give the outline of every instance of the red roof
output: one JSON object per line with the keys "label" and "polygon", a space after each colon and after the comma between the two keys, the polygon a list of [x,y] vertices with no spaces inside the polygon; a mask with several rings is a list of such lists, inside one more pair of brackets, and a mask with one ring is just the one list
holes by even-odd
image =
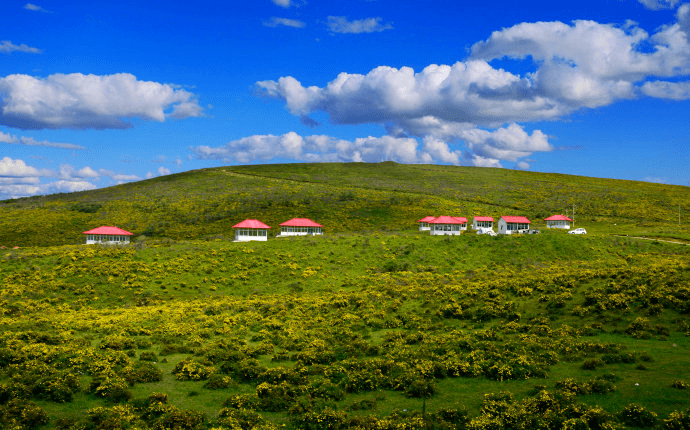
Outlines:
{"label": "red roof", "polygon": [[83,234],[107,235],[133,235],[133,233],[124,230],[117,227],[111,226],[102,226],[88,231],[84,231]]}
{"label": "red roof", "polygon": [[419,222],[423,222],[427,223],[435,219],[437,217],[432,216],[428,216],[416,221]]}
{"label": "red roof", "polygon": [[463,217],[440,216],[440,217],[434,219],[430,221],[428,221],[428,223],[433,224],[459,224],[466,223],[467,219]]}
{"label": "red roof", "polygon": [[475,216],[474,219],[476,221],[482,221],[486,222],[487,221],[492,222],[494,221],[493,217],[479,216]]}
{"label": "red roof", "polygon": [[504,219],[505,222],[510,223],[527,223],[527,224],[531,223],[530,220],[523,216],[503,216],[500,218]]}
{"label": "red roof", "polygon": [[558,214],[559,215],[553,215],[549,217],[544,219],[544,220],[549,221],[572,221],[572,219],[566,216]]}
{"label": "red roof", "polygon": [[306,218],[294,218],[280,224],[280,226],[303,227],[323,227],[322,225],[315,222],[310,219]]}
{"label": "red roof", "polygon": [[270,229],[271,227],[265,224],[260,221],[253,219],[247,219],[231,227],[234,228],[239,228],[260,229]]}

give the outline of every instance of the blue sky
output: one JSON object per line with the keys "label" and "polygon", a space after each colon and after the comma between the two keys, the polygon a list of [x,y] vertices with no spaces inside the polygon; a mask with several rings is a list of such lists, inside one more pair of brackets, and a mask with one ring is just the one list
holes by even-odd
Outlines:
{"label": "blue sky", "polygon": [[46,1],[31,3],[9,0],[0,6],[4,19],[0,31],[0,198],[85,190],[200,168],[242,164],[335,161],[386,161],[484,166],[690,185],[690,4],[675,0],[608,0],[565,2],[490,0],[467,5],[455,1],[305,0],[100,2]]}

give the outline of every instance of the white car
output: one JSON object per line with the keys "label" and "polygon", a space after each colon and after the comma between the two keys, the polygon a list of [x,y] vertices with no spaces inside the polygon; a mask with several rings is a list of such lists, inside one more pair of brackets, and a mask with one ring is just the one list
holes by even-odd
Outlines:
{"label": "white car", "polygon": [[587,234],[586,230],[583,228],[577,228],[568,232],[570,234]]}

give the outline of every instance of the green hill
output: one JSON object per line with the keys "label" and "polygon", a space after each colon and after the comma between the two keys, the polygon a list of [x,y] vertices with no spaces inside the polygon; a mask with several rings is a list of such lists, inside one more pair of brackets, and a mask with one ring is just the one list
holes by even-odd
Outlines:
{"label": "green hill", "polygon": [[116,225],[138,235],[186,239],[233,235],[231,226],[245,218],[257,218],[276,228],[279,223],[294,217],[309,217],[324,225],[329,232],[391,231],[414,229],[416,220],[427,215],[450,215],[459,216],[488,215],[496,217],[511,214],[525,215],[539,225],[546,216],[576,210],[576,222],[588,227],[615,233],[668,235],[687,238],[688,224],[686,220],[678,227],[678,211],[685,215],[690,212],[690,194],[687,187],[637,182],[487,168],[422,165],[407,165],[386,162],[377,164],[351,163],[262,165],[225,167],[192,171],[90,191],[0,201],[0,244],[6,246],[38,246],[82,243],[81,232],[102,225]]}
{"label": "green hill", "polygon": [[[0,250],[0,429],[204,429],[306,430],[547,429],[690,428],[690,245],[639,239],[625,234],[670,237],[690,243],[687,224],[677,225],[678,206],[683,215],[689,206],[687,187],[504,170],[382,163],[245,166],[200,170],[86,192],[29,198],[0,202],[1,243],[20,248]],[[577,225],[587,227],[587,236],[543,229],[541,234],[490,237],[486,235],[433,236],[417,230],[415,220],[427,215],[527,215],[541,228],[540,218],[576,205]],[[244,218],[258,218],[275,227],[291,217],[309,217],[327,226],[324,236],[280,238],[262,242],[232,242],[231,226]],[[128,246],[83,245],[82,230],[113,223],[138,235]]]}

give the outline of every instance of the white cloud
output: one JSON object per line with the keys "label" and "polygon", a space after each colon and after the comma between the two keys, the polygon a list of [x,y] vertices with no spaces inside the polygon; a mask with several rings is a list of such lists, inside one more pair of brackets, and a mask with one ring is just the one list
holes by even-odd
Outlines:
{"label": "white cloud", "polygon": [[647,8],[654,10],[669,9],[673,9],[681,0],[637,0]]}
{"label": "white cloud", "polygon": [[158,169],[158,175],[161,176],[168,175],[171,173],[170,169],[160,166]]}
{"label": "white cloud", "polygon": [[669,183],[668,178],[663,177],[659,177],[647,176],[641,180],[647,182],[663,184],[667,184]]}
{"label": "white cloud", "polygon": [[[501,160],[518,163],[533,152],[553,150],[546,135],[537,129],[528,134],[519,123],[564,119],[577,110],[606,106],[621,100],[628,100],[646,96],[677,100],[690,99],[690,82],[677,82],[690,74],[690,3],[678,7],[676,23],[660,27],[651,35],[630,21],[620,26],[589,21],[524,23],[492,33],[489,38],[473,45],[469,59],[450,65],[430,65],[418,72],[408,67],[395,68],[381,65],[364,75],[342,72],[323,86],[306,86],[291,75],[255,83],[261,94],[284,101],[287,109],[304,123],[312,112],[325,112],[334,124],[376,123],[385,126],[391,135],[398,137],[410,135],[422,139],[426,146],[426,155],[450,163],[465,162],[481,165],[499,166]],[[470,153],[465,154],[447,144],[463,142]],[[511,60],[519,60],[520,73],[511,72]],[[505,69],[493,67],[492,62],[498,59],[504,60]],[[524,64],[531,64],[532,70],[524,72]]]}
{"label": "white cloud", "polygon": [[271,17],[271,19],[263,22],[263,26],[274,28],[280,26],[285,26],[295,28],[303,28],[307,25],[303,21],[292,19],[287,18]]}
{"label": "white cloud", "polygon": [[14,44],[10,41],[5,40],[0,42],[0,53],[22,52],[29,53],[43,53],[39,48],[31,47],[25,44],[17,45]]}
{"label": "white cloud", "polygon": [[52,172],[47,169],[36,169],[35,167],[27,165],[23,160],[17,159],[12,159],[6,156],[0,160],[0,177],[42,177],[51,176]]}
{"label": "white cloud", "polygon": [[[4,157],[0,162],[0,199],[14,198],[42,194],[80,191],[97,188],[95,184],[87,179],[98,179],[98,174],[88,167],[77,170],[68,165],[62,165],[59,172],[55,172],[48,169],[40,169],[26,164],[23,160]],[[40,178],[56,178],[59,180],[43,183]]]}
{"label": "white cloud", "polygon": [[653,82],[646,82],[641,89],[644,94],[652,97],[664,99],[669,99],[678,101],[690,99],[690,82],[677,82],[655,81]]}
{"label": "white cloud", "polygon": [[516,164],[516,167],[521,170],[527,170],[530,168],[530,164],[528,162],[524,161],[521,161]]}
{"label": "white cloud", "polygon": [[51,142],[46,140],[42,141],[38,141],[31,137],[25,137],[23,136],[19,137],[6,133],[0,132],[0,143],[14,144],[18,144],[30,146],[41,146],[59,148],[63,149],[78,150],[82,150],[86,149],[85,147],[78,145],[67,143]]}
{"label": "white cloud", "polygon": [[303,137],[294,132],[290,132],[280,136],[270,135],[256,135],[237,140],[220,147],[201,146],[190,148],[198,159],[207,159],[222,160],[228,162],[246,163],[279,159],[286,159],[311,162],[367,162],[394,161],[409,163],[432,162],[431,157],[424,152],[418,150],[418,141],[413,138],[397,138],[390,136],[357,138],[353,141],[344,140],[322,135],[315,135]]}
{"label": "white cloud", "polygon": [[69,165],[61,165],[58,177],[64,180],[71,181],[85,179],[89,178],[94,179],[98,179],[100,175],[88,166],[81,169],[77,170],[73,167]]}
{"label": "white cloud", "polygon": [[139,176],[131,174],[114,174],[110,177],[119,183],[135,181],[142,180]]}
{"label": "white cloud", "polygon": [[27,3],[23,8],[26,10],[37,12],[49,13],[51,12],[47,10],[42,7],[31,3]]}
{"label": "white cloud", "polygon": [[345,34],[355,34],[379,32],[387,30],[393,29],[393,25],[388,23],[384,24],[381,23],[382,18],[378,17],[373,17],[350,21],[345,16],[328,16],[326,24],[331,32]]}
{"label": "white cloud", "polygon": [[127,119],[136,118],[147,120],[164,121],[166,117],[183,118],[202,115],[202,110],[193,94],[169,84],[138,80],[132,74],[118,74],[101,76],[74,74],[56,74],[43,78],[15,74],[0,79],[0,124],[21,129],[65,128],[82,129],[90,128],[99,129],[132,127]]}
{"label": "white cloud", "polygon": [[288,8],[292,6],[297,7],[299,7],[307,3],[305,2],[307,1],[299,0],[272,0],[273,3],[279,6],[284,8]]}

